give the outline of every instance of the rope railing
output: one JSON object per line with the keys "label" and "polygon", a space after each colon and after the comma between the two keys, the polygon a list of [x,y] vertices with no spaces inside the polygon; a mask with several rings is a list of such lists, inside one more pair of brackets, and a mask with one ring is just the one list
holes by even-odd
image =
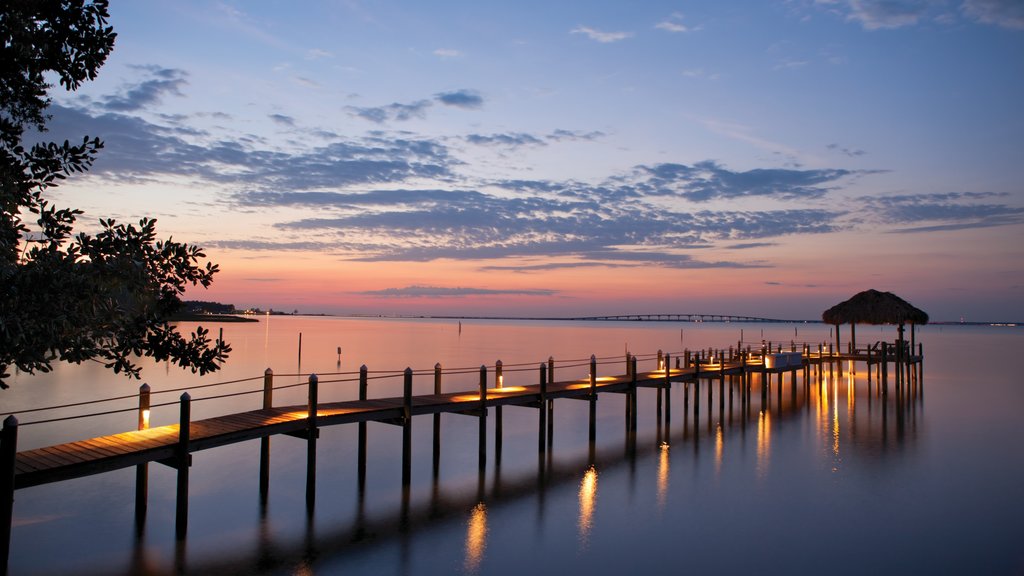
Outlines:
{"label": "rope railing", "polygon": [[[20,414],[44,412],[128,400],[139,399],[139,393],[22,410],[16,411]],[[151,391],[151,395],[187,392],[262,380],[264,375],[244,378]],[[23,422],[23,426],[83,419],[138,411],[137,406]],[[337,383],[361,383],[363,377],[360,371],[324,372],[320,376],[342,376],[334,379],[320,380],[320,384]],[[405,370],[366,370],[366,381],[404,378]],[[538,364],[546,364],[551,358],[538,362],[501,363],[504,373],[535,371]],[[191,399],[198,402],[244,396],[262,393],[265,389],[255,389]],[[558,365],[559,370],[589,367],[592,358],[575,358],[567,360],[559,360]],[[479,374],[480,367],[441,368],[441,374],[446,376]],[[598,365],[611,365],[623,362],[623,356],[619,355],[593,357]],[[308,386],[306,379],[293,383],[272,386],[272,390],[283,390]],[[308,378],[312,373],[290,373],[286,374],[274,374],[274,378]],[[654,353],[628,355],[639,360],[651,360],[661,356],[661,351]],[[413,376],[425,376],[436,375],[437,368],[413,370]],[[177,400],[149,405],[150,409],[178,405]],[[498,363],[482,366],[489,372],[495,372]],[[670,352],[670,355],[683,354]]]}

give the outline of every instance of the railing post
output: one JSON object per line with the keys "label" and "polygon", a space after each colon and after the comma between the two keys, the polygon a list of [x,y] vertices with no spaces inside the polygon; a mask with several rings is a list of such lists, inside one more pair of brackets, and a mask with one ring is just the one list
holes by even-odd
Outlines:
{"label": "railing post", "polygon": [[663,352],[660,348],[657,352],[657,364],[656,369],[660,371],[663,367]]}
{"label": "railing post", "polygon": [[436,363],[434,367],[434,394],[438,395],[442,393],[442,379],[443,371],[441,363]]}
{"label": "railing post", "polygon": [[318,431],[317,425],[318,397],[318,378],[317,374],[310,374],[308,381],[308,395],[306,441],[307,439],[307,463],[306,486],[306,498],[307,512],[312,512],[315,503],[316,487],[316,450]]}
{"label": "railing post", "polygon": [[269,367],[265,370],[264,377],[263,400],[263,409],[268,409],[273,407],[273,370]]}
{"label": "railing post", "polygon": [[189,450],[190,436],[191,412],[190,408],[191,396],[186,392],[181,395],[180,400],[179,432],[176,459],[177,478],[176,495],[176,514],[175,531],[177,540],[183,540],[187,534],[188,514],[188,493],[190,458]]}
{"label": "railing post", "polygon": [[589,377],[590,381],[590,388],[589,393],[591,398],[595,397],[596,392],[597,366],[596,356],[592,354],[590,358],[590,373]]}
{"label": "railing post", "polygon": [[628,377],[631,373],[631,354],[627,351],[625,356],[626,366],[626,374]]}
{"label": "railing post", "polygon": [[[503,440],[503,429],[502,406],[495,406],[495,460],[496,466],[500,466]],[[495,362],[495,388],[499,389],[503,387],[503,364],[500,359]]]}
{"label": "railing post", "polygon": [[0,572],[6,575],[8,567],[13,514],[18,428],[18,421],[15,416],[11,415],[4,420],[2,430],[0,434],[0,531]]}
{"label": "railing post", "polygon": [[548,382],[552,384],[556,383],[555,382],[555,374],[554,370],[555,366],[555,361],[553,356],[549,356],[548,363]]}

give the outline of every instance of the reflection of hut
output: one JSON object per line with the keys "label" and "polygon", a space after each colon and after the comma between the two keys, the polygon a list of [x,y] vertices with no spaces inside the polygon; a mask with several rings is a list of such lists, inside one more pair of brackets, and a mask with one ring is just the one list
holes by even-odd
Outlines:
{"label": "reflection of hut", "polygon": [[822,313],[822,320],[826,323],[835,325],[837,352],[839,348],[839,324],[849,323],[851,327],[851,346],[856,349],[855,325],[859,323],[868,324],[898,324],[899,341],[903,341],[904,324],[910,324],[912,344],[915,338],[914,327],[919,324],[927,324],[929,318],[927,314],[894,294],[871,289],[859,293],[847,300],[834,306]]}

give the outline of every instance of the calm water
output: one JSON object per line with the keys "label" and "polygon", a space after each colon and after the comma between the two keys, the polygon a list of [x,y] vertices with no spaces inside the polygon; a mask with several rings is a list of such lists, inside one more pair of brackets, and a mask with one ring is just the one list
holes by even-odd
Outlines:
{"label": "calm water", "polygon": [[[404,503],[401,485],[401,428],[369,423],[368,487],[361,499],[357,488],[355,426],[324,428],[319,442],[315,515],[305,514],[305,442],[290,437],[274,437],[269,499],[265,508],[259,504],[257,441],[195,453],[191,472],[189,538],[183,546],[174,541],[174,470],[150,465],[149,511],[141,535],[133,524],[134,469],[17,491],[10,567],[13,574],[223,573],[306,574],[738,573],[873,573],[1024,574],[1024,447],[1024,389],[1013,364],[1024,345],[1022,329],[931,326],[918,333],[925,347],[924,393],[900,403],[892,392],[884,399],[868,388],[866,368],[799,385],[795,400],[787,377],[781,404],[773,391],[763,408],[756,381],[750,414],[741,415],[738,397],[720,413],[716,385],[710,410],[703,385],[699,418],[684,410],[685,387],[677,383],[671,391],[671,422],[658,426],[654,390],[641,390],[636,449],[626,439],[623,396],[603,394],[597,404],[597,442],[589,446],[587,402],[556,401],[553,448],[543,460],[537,453],[537,411],[527,408],[505,407],[501,464],[495,463],[493,424],[486,472],[477,473],[477,419],[453,414],[442,417],[442,450],[438,479],[433,479],[430,416],[414,419],[413,485]],[[187,385],[256,378],[271,366],[279,386],[303,380],[295,374],[353,372],[363,363],[371,370],[432,369],[436,361],[449,368],[523,362],[534,367],[528,372],[506,371],[505,385],[533,382],[536,364],[551,355],[560,360],[729,345],[739,341],[828,341],[830,327],[818,325],[464,322],[460,334],[457,322],[275,317],[258,324],[224,324],[224,332],[236,351],[224,372],[205,378],[149,364],[143,376],[156,393]],[[0,393],[4,413],[17,413],[22,423],[78,413],[81,408],[26,414],[23,409],[136,393],[139,382],[113,377],[99,366],[61,367],[51,375],[15,378],[14,389]],[[23,449],[130,429],[136,415],[125,413],[53,424],[22,425],[19,448]],[[259,407],[259,394],[193,402],[194,418]],[[260,389],[260,380],[192,391],[193,399]],[[353,398],[357,392],[351,381],[321,385],[321,400]],[[399,395],[399,379],[374,380],[370,396]],[[895,338],[891,328],[860,327],[859,342]],[[303,387],[275,391],[276,404],[304,403]],[[178,409],[174,405],[153,409],[152,425],[173,423]],[[446,378],[445,390],[473,389],[477,375]],[[586,376],[584,368],[556,368],[558,379]],[[134,398],[99,406],[104,410],[133,407]],[[431,376],[415,379],[416,392],[432,390]],[[174,402],[180,391],[154,395],[154,403]],[[619,363],[600,370],[622,372]]]}

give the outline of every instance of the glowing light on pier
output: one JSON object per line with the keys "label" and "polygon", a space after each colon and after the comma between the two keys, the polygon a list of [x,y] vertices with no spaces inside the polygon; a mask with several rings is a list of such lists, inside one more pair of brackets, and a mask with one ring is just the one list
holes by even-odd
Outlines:
{"label": "glowing light on pier", "polygon": [[141,429],[148,429],[150,426],[150,410],[146,409],[142,411],[142,425]]}
{"label": "glowing light on pier", "polygon": [[472,574],[477,573],[484,556],[488,529],[487,524],[487,510],[485,504],[480,502],[472,510],[467,525],[465,544],[465,556],[464,567],[466,572]]}
{"label": "glowing light on pier", "polygon": [[590,466],[585,473],[580,483],[578,499],[579,499],[579,513],[578,526],[580,549],[587,549],[589,545],[589,538],[593,525],[593,516],[596,502],[598,474],[593,466]]}

